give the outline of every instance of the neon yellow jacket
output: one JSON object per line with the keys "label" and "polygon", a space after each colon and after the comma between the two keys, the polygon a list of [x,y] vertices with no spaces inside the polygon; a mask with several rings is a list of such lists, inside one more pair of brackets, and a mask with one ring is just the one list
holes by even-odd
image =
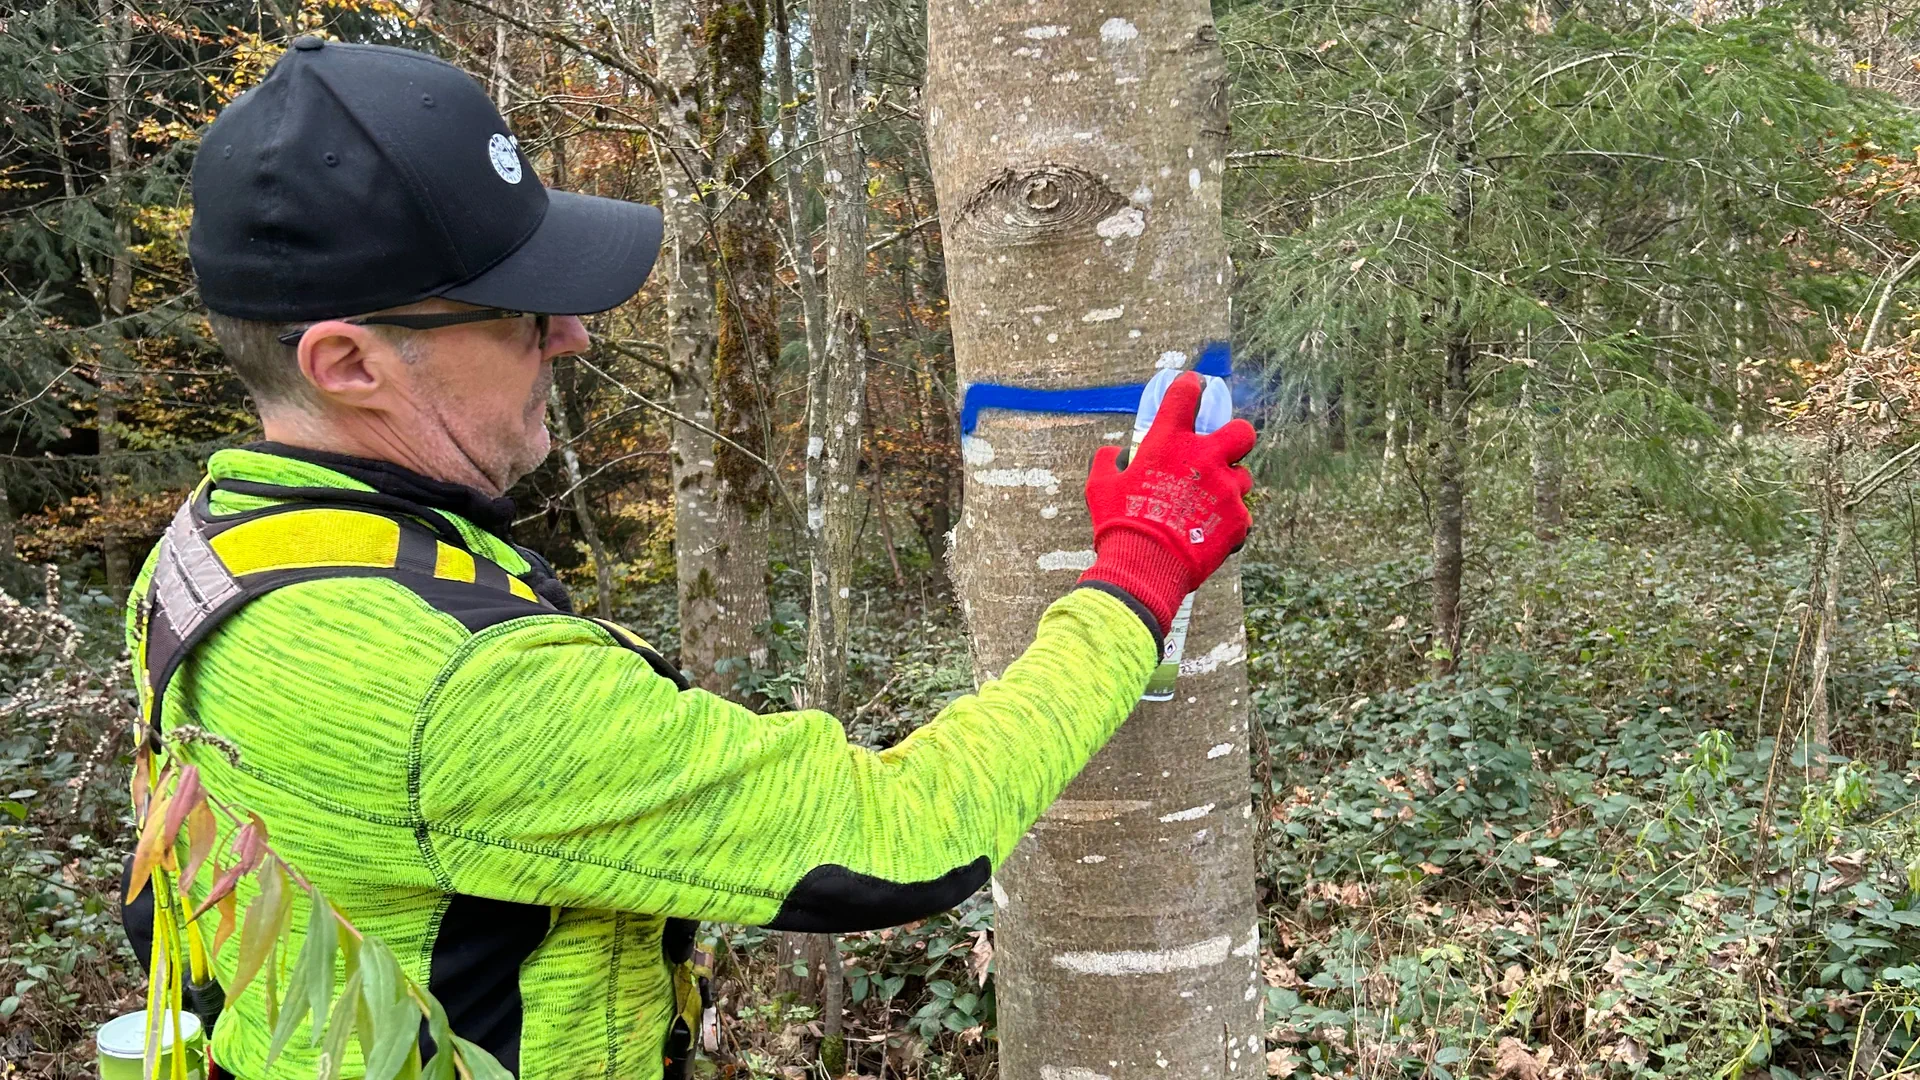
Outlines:
{"label": "neon yellow jacket", "polygon": [[[454,1030],[489,1050],[522,1079],[605,1077],[654,1080],[685,1048],[693,987],[683,967],[696,919],[837,932],[901,923],[947,908],[973,892],[1130,712],[1156,659],[1156,641],[1123,598],[1077,589],[1047,609],[1032,647],[999,678],[957,701],[899,745],[878,754],[849,744],[838,720],[815,710],[763,716],[700,690],[683,689],[623,631],[532,602],[544,572],[479,522],[493,507],[477,494],[384,465],[266,445],[214,455],[206,510],[225,524],[267,507],[325,503],[328,490],[412,508],[401,516],[434,525],[441,537],[401,527],[374,513],[307,514],[306,544],[388,544],[356,570],[315,571],[255,599],[221,622],[160,688],[164,728],[192,725],[238,750],[233,762],[206,741],[165,740],[168,751],[197,764],[212,795],[263,817],[277,849],[447,1005]],[[243,1080],[265,1080],[269,1031],[261,993],[251,988],[223,1012],[213,1037],[216,1061]],[[232,526],[214,546],[233,573],[260,572],[304,557],[263,542],[274,531]],[[129,616],[129,645],[144,657],[154,559],[147,560]],[[313,1076],[316,1054],[303,1031],[273,1065],[271,1077]],[[492,614],[475,615],[471,582],[492,579],[505,589]],[[231,985],[238,949],[226,948],[215,969]],[[409,550],[430,573],[398,574]],[[343,1074],[361,1074],[357,1047]]]}

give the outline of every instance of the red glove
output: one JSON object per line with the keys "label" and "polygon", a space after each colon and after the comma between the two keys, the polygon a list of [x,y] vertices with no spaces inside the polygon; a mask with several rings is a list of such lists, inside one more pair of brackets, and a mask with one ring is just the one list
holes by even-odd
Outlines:
{"label": "red glove", "polygon": [[1176,379],[1167,391],[1152,426],[1124,470],[1117,465],[1121,447],[1102,447],[1095,455],[1085,492],[1094,530],[1095,562],[1079,581],[1117,586],[1152,614],[1163,637],[1185,595],[1197,589],[1244,542],[1252,521],[1244,499],[1253,486],[1250,472],[1236,464],[1253,448],[1257,434],[1247,421],[1236,418],[1216,432],[1202,436],[1193,431],[1204,383],[1199,375],[1189,372]]}

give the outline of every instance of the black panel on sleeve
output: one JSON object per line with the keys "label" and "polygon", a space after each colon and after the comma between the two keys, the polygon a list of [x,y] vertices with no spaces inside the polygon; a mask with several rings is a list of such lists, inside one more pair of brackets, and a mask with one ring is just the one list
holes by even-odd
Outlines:
{"label": "black panel on sleeve", "polygon": [[1138,616],[1154,639],[1156,656],[1164,654],[1165,644],[1164,633],[1150,610],[1127,590],[1118,585],[1100,580],[1093,580],[1080,583],[1077,587],[1103,592],[1119,600]]}
{"label": "black panel on sleeve", "polygon": [[988,858],[983,856],[926,882],[897,883],[853,871],[834,863],[814,867],[789,893],[776,917],[766,925],[771,929],[823,933],[845,933],[899,925],[952,908],[981,888],[992,872]]}

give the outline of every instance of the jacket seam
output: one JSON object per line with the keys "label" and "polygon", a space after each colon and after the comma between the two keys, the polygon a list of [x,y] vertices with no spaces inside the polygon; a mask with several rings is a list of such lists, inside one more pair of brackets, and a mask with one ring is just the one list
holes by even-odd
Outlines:
{"label": "jacket seam", "polygon": [[[407,802],[411,823],[416,828],[418,841],[423,854],[431,850],[431,837],[434,827],[427,819],[422,806],[425,728],[437,705],[439,696],[455,673],[481,644],[511,632],[520,619],[514,619],[482,629],[459,644],[437,672],[416,707],[409,742],[406,771]],[[531,615],[524,618],[538,618],[544,620],[548,617]],[[432,860],[437,867],[438,858]]]}
{"label": "jacket seam", "polygon": [[[556,613],[524,616],[485,628],[461,643],[436,675],[417,708],[409,748],[407,769],[408,807],[421,849],[438,880],[444,872],[436,853],[431,855],[435,835],[582,865],[589,865],[723,895],[751,897],[781,903],[785,894],[777,890],[730,887],[697,877],[643,869],[626,861],[568,852],[559,849],[500,838],[477,830],[464,829],[430,820],[423,811],[424,733],[446,685],[474,652],[494,639],[512,634],[533,624],[546,625],[559,622],[584,629],[608,646],[625,648],[608,629],[584,616]],[[442,888],[455,890],[449,876]]]}
{"label": "jacket seam", "polygon": [[409,815],[393,815],[353,808],[327,797],[285,782],[258,768],[241,761],[232,765],[236,770],[266,785],[294,796],[308,803],[330,812],[373,824],[401,828],[415,828],[418,823]]}
{"label": "jacket seam", "polygon": [[453,896],[450,892],[443,892],[428,920],[426,931],[421,940],[418,959],[421,971],[424,972],[423,984],[430,984],[432,977],[432,953],[437,945],[446,912],[450,909]]}
{"label": "jacket seam", "polygon": [[615,911],[612,940],[609,950],[607,988],[605,998],[604,1019],[607,1058],[607,1077],[619,1076],[618,1062],[619,1052],[619,1026],[617,1022],[617,1005],[619,994],[622,954],[626,914]]}
{"label": "jacket seam", "polygon": [[499,838],[481,832],[427,822],[424,827],[430,832],[438,835],[553,859],[628,873],[654,880],[696,888],[723,895],[744,896],[775,901],[781,901],[786,894],[777,890],[728,886],[689,875],[679,875],[641,868],[625,861],[562,851],[554,848]]}

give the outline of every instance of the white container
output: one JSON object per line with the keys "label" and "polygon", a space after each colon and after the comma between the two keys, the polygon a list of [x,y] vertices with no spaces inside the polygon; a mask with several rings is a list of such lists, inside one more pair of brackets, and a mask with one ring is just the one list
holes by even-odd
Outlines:
{"label": "white container", "polygon": [[[1166,634],[1162,657],[1141,697],[1141,701],[1168,701],[1173,697],[1191,616],[1193,594],[1189,593],[1183,599]],[[1195,433],[1204,435],[1218,431],[1232,419],[1233,407],[1230,388],[1224,379],[1214,376],[1202,375],[1204,386],[1194,424]],[[1146,385],[1136,412],[1129,457],[1138,450],[1150,428],[1168,389],[1182,371],[1166,368],[1158,372]]]}
{"label": "white container", "polygon": [[[145,1045],[148,1012],[144,1010],[115,1017],[100,1027],[96,1036],[99,1075],[105,1080],[132,1080],[148,1076],[142,1066]],[[204,1080],[201,1021],[192,1012],[183,1010],[179,1017],[179,1032],[185,1051],[185,1075],[191,1080]],[[162,1016],[160,1026],[160,1080],[171,1080],[173,1073],[174,1026],[170,1017]]]}

